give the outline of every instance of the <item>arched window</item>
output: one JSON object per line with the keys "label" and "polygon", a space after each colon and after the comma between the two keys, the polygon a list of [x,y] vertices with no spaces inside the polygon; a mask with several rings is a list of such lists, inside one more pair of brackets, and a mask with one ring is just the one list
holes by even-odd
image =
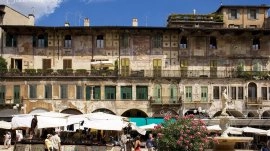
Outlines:
{"label": "arched window", "polygon": [[162,100],[162,88],[160,84],[156,84],[154,88],[154,99],[156,103],[163,101]]}
{"label": "arched window", "polygon": [[177,92],[178,92],[177,89],[177,85],[173,84],[171,84],[169,90],[170,90],[169,94],[170,92],[169,96],[170,96],[169,100],[171,103],[175,103],[177,100],[177,95],[178,97]]}

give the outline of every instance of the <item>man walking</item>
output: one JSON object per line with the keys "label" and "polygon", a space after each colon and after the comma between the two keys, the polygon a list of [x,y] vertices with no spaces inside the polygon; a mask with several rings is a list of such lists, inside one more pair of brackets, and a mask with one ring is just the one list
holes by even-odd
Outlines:
{"label": "man walking", "polygon": [[149,151],[154,151],[155,147],[154,149],[155,145],[154,147],[154,140],[152,132],[151,134],[150,132],[149,137],[146,142],[146,146],[148,150]]}
{"label": "man walking", "polygon": [[54,136],[53,134],[51,141],[52,140],[53,151],[61,151],[61,140],[59,136],[59,132],[54,132]]}

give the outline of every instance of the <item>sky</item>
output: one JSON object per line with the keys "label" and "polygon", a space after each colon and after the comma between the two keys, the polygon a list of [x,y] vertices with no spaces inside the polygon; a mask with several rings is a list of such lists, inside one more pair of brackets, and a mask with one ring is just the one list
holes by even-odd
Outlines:
{"label": "sky", "polygon": [[35,14],[35,26],[64,26],[64,22],[69,22],[71,26],[83,26],[83,22],[84,18],[90,18],[90,26],[132,26],[132,18],[137,18],[139,27],[140,26],[163,27],[167,25],[167,17],[171,14],[193,14],[195,9],[196,14],[207,14],[215,12],[221,5],[258,5],[265,4],[270,5],[270,0],[0,0],[0,4],[7,5],[25,15],[31,14]]}

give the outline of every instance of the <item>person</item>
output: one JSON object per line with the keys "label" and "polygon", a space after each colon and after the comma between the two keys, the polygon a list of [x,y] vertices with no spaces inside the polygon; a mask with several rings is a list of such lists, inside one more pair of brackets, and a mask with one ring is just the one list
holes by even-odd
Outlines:
{"label": "person", "polygon": [[270,151],[270,150],[264,142],[262,144],[261,151]]}
{"label": "person", "polygon": [[126,135],[123,130],[121,133],[120,143],[121,149],[120,151],[127,151],[127,147],[126,144],[128,140]]}
{"label": "person", "polygon": [[23,135],[21,131],[17,131],[19,132],[16,132],[16,138],[17,142],[21,142],[23,138]]}
{"label": "person", "polygon": [[140,147],[141,145],[140,136],[138,135],[135,140],[134,151],[141,151]]}
{"label": "person", "polygon": [[154,138],[152,132],[151,134],[150,132],[149,137],[146,142],[146,146],[148,150],[149,151],[154,151]]}
{"label": "person", "polygon": [[51,134],[47,134],[47,138],[45,140],[45,151],[53,151],[52,141],[51,138],[52,140],[52,135]]}
{"label": "person", "polygon": [[222,108],[221,115],[226,115],[224,116],[229,115],[226,113],[228,106],[228,102],[229,100],[227,95],[227,91],[225,88],[223,91],[221,101],[222,99]]}
{"label": "person", "polygon": [[6,132],[6,134],[4,136],[4,148],[8,149],[9,147],[10,149],[11,143],[11,132]]}
{"label": "person", "polygon": [[35,130],[37,126],[37,121],[38,123],[37,119],[37,115],[34,115],[34,116],[31,122],[31,127],[29,132],[30,136],[31,139],[35,134]]}
{"label": "person", "polygon": [[61,151],[61,140],[59,136],[59,132],[54,132],[54,134],[51,139],[53,148],[54,151]]}

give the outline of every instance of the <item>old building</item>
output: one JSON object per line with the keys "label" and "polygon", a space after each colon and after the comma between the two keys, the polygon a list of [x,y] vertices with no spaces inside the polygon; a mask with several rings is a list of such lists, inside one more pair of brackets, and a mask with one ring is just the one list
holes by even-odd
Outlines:
{"label": "old building", "polygon": [[79,27],[66,26],[60,27],[25,26],[15,25],[17,26],[2,25],[4,32],[1,47],[1,55],[8,63],[8,70],[1,71],[0,98],[1,103],[17,105],[22,113],[49,111],[77,114],[103,111],[134,118],[135,123],[142,119],[145,124],[158,119],[150,117],[162,117],[166,115],[183,115],[192,112],[204,117],[212,117],[218,114],[221,108],[221,94],[224,89],[228,89],[228,94],[231,99],[230,109],[232,108],[230,113],[239,118],[269,118],[270,96],[269,69],[270,69],[269,60],[270,51],[269,42],[270,32],[267,13],[269,6],[264,5],[260,6],[220,6],[217,11],[208,15],[186,14],[173,14],[168,17],[168,27],[142,27],[138,26],[120,27],[109,26],[99,27],[89,26],[89,19],[85,19],[85,26]]}

